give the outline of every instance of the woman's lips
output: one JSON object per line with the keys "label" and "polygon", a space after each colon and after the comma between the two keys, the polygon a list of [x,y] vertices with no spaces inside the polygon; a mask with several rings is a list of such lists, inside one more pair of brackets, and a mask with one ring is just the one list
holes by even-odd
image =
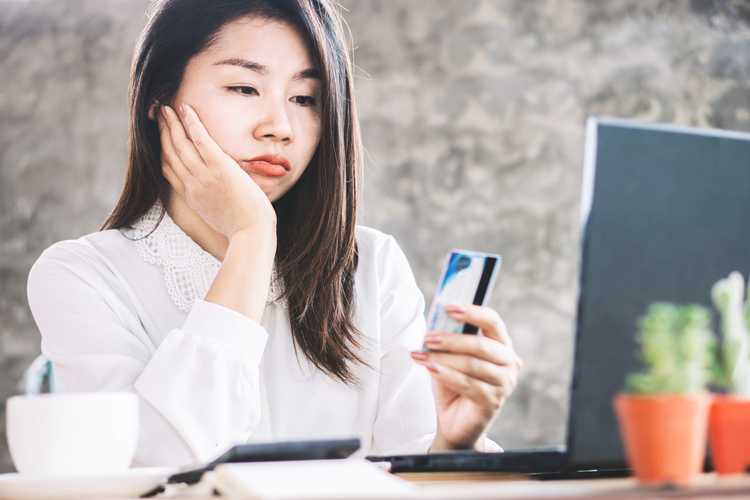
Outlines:
{"label": "woman's lips", "polygon": [[287,174],[288,170],[284,166],[266,161],[260,160],[254,160],[250,161],[243,161],[242,164],[244,170],[257,174],[270,177],[281,177]]}

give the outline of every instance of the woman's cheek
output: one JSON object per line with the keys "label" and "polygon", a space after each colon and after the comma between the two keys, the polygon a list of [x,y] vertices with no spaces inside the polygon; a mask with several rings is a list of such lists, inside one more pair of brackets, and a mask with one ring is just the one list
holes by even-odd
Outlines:
{"label": "woman's cheek", "polygon": [[242,150],[242,142],[247,143],[247,136],[243,142],[243,136],[242,132],[237,124],[242,123],[234,110],[229,110],[224,107],[214,106],[216,107],[208,107],[201,116],[204,125],[209,134],[224,152],[233,157],[237,154],[246,154],[247,152]]}
{"label": "woman's cheek", "polygon": [[309,117],[307,126],[309,142],[312,146],[313,151],[316,149],[321,137],[321,132],[322,128],[321,121],[319,113],[316,113]]}

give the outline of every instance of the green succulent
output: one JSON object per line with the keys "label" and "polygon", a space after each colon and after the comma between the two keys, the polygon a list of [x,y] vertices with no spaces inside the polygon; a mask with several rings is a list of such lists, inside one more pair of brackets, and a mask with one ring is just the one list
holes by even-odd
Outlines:
{"label": "green succulent", "polygon": [[711,291],[712,299],[721,317],[722,342],[717,354],[719,360],[716,380],[718,384],[727,388],[732,393],[744,396],[750,396],[750,289],[748,293],[748,300],[743,299],[745,292],[745,285],[743,276],[738,272],[732,272],[728,277],[720,280],[713,286]]}
{"label": "green succulent", "polygon": [[714,356],[715,346],[714,336],[711,327],[711,315],[708,309],[699,305],[687,305],[683,306],[667,303],[654,303],[648,309],[646,313],[639,321],[638,341],[644,370],[630,375],[626,378],[626,390],[632,393],[648,395],[654,394],[691,394],[704,391],[715,370]]}

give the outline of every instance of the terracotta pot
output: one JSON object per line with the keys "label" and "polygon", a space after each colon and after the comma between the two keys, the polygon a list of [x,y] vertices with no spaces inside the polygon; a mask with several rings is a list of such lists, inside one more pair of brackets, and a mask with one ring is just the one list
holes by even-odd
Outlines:
{"label": "terracotta pot", "polygon": [[709,433],[714,466],[718,474],[733,474],[744,473],[750,465],[750,397],[719,396],[714,399],[710,412]]}
{"label": "terracotta pot", "polygon": [[701,474],[706,452],[708,419],[711,395],[705,393],[693,395],[669,395],[647,396],[621,394],[616,396],[614,404],[627,457],[636,477],[641,483],[649,485],[667,483],[678,485],[687,485],[694,479]]}

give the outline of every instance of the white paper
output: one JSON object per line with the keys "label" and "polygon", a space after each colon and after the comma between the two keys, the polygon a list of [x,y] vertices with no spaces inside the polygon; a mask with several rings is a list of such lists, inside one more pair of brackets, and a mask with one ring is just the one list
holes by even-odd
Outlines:
{"label": "white paper", "polygon": [[213,475],[216,489],[223,495],[239,498],[266,499],[281,499],[294,498],[301,499],[324,498],[398,498],[416,496],[417,488],[408,482],[386,472],[376,465],[363,459],[350,459],[223,464],[216,468]]}

